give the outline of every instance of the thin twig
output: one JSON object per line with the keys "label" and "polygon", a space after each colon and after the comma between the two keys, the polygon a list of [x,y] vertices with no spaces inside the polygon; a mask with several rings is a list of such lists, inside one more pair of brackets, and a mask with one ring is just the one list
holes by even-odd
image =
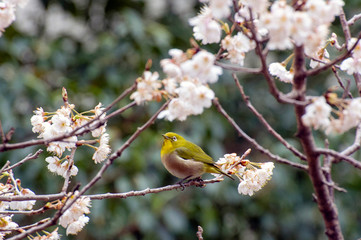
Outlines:
{"label": "thin twig", "polygon": [[359,169],[361,169],[361,162],[360,162],[355,159],[351,157],[338,152],[331,149],[325,149],[320,148],[316,149],[316,151],[317,153],[325,155],[329,155],[341,160],[349,163],[353,166]]}
{"label": "thin twig", "polygon": [[168,100],[147,122],[140,127],[137,128],[137,129],[129,139],[115,152],[110,156],[106,162],[98,172],[94,178],[80,191],[80,196],[84,193],[91,187],[99,180],[101,179],[102,175],[106,170],[113,162],[116,158],[120,157],[124,150],[129,147],[129,146],[139,135],[142,132],[150,126],[155,120],[161,111],[162,111],[167,107],[170,102],[170,100]]}
{"label": "thin twig", "polygon": [[10,196],[0,196],[0,201],[12,202],[13,201],[27,201],[32,200],[47,201],[51,201],[55,200],[60,199],[66,196],[66,194],[62,193],[57,193],[55,194],[37,195],[28,195]]}
{"label": "thin twig", "polygon": [[206,184],[217,183],[215,182],[220,182],[223,180],[216,178],[208,180],[203,180],[202,182],[196,181],[191,181],[187,183],[181,184],[183,185],[177,184],[175,184],[157,188],[147,188],[143,190],[126,192],[127,193],[107,193],[103,194],[83,195],[93,200],[99,200],[111,198],[117,198],[124,199],[130,197],[140,196],[144,196],[148,194],[158,193],[161,192],[174,190],[178,189],[182,189],[185,187],[195,186],[198,187],[203,187],[205,183]]}
{"label": "thin twig", "polygon": [[340,154],[345,155],[347,156],[352,154],[358,150],[360,149],[361,145],[361,125],[360,123],[357,127],[355,136],[354,143],[342,151]]}
{"label": "thin twig", "polygon": [[[25,148],[30,146],[39,145],[47,145],[52,142],[59,141],[72,136],[77,136],[82,135],[91,131],[101,126],[105,123],[108,118],[104,118],[102,119],[100,118],[103,114],[106,111],[103,111],[103,113],[98,115],[98,116],[93,119],[85,124],[77,128],[72,131],[56,137],[50,139],[44,140],[46,139],[32,140],[10,144],[9,143],[3,144],[0,145],[0,152],[22,148]],[[136,88],[133,84],[131,87],[126,90],[114,101],[107,107],[104,109],[107,110],[114,105],[128,94]],[[116,114],[119,114],[124,111],[133,106],[135,105],[129,103],[128,108],[123,107],[121,112],[119,109]]]}
{"label": "thin twig", "polygon": [[38,156],[44,151],[41,149],[39,149],[36,153],[27,155],[25,158],[11,166],[4,169],[0,171],[0,172],[7,171],[8,171],[23,164],[24,163],[30,160],[38,158]]}
{"label": "thin twig", "polygon": [[170,100],[168,100],[145,124],[138,128],[130,138],[114,153],[110,156],[106,162],[91,181],[85,186],[82,189],[79,193],[70,200],[69,196],[66,201],[70,201],[64,203],[63,208],[56,212],[53,218],[41,225],[37,226],[19,234],[11,239],[15,240],[16,239],[21,239],[26,236],[32,233],[43,229],[52,225],[56,224],[57,221],[65,211],[71,207],[77,200],[80,197],[99,180],[100,180],[103,174],[109,166],[113,163],[116,158],[120,157],[124,150],[129,147],[132,142],[139,136],[139,134],[149,127],[155,120],[161,111],[163,111],[169,104]]}
{"label": "thin twig", "polygon": [[[323,170],[325,178],[325,182],[329,187],[329,191],[331,198],[333,201],[334,203],[334,189],[331,183],[333,183],[331,175],[332,165],[332,160],[330,155],[326,155],[325,157],[324,155]],[[329,143],[327,139],[325,141],[325,149],[329,149]]]}
{"label": "thin twig", "polygon": [[62,193],[66,193],[67,190],[69,185],[69,180],[71,172],[71,170],[74,164],[74,158],[75,152],[77,148],[78,147],[73,147],[69,156],[68,163],[68,169],[67,169],[65,177],[63,186],[61,191]]}
{"label": "thin twig", "polygon": [[350,82],[348,79],[346,87],[344,85],[342,82],[342,81],[337,71],[334,67],[331,67],[331,69],[335,76],[340,86],[344,91],[342,97],[343,99],[346,98],[347,95],[349,98],[353,98],[351,93],[350,90]]}
{"label": "thin twig", "polygon": [[0,232],[5,231],[3,232],[12,231],[17,231],[21,232],[25,229],[31,228],[39,225],[49,220],[51,218],[46,218],[44,219],[43,219],[35,223],[28,225],[15,228],[11,229],[1,229],[0,227]]}
{"label": "thin twig", "polygon": [[238,134],[244,138],[249,142],[259,151],[272,159],[277,162],[289,165],[293,167],[301,169],[307,171],[308,167],[305,165],[292,162],[286,159],[276,155],[272,153],[267,149],[266,149],[259,144],[256,140],[252,138],[243,131],[239,126],[228,114],[224,109],[219,102],[217,98],[215,98],[214,100],[213,98],[213,103],[215,106],[218,112],[220,112],[227,120],[238,133]]}
{"label": "thin twig", "polygon": [[29,215],[29,216],[43,213],[47,210],[50,210],[50,208],[41,207],[41,208],[35,210],[23,211],[17,211],[13,210],[5,211],[0,211],[0,214],[5,215],[11,215],[16,214]]}
{"label": "thin twig", "polygon": [[354,15],[351,19],[347,21],[347,25],[350,26],[352,26],[357,20],[361,19],[361,13]]}
{"label": "thin twig", "polygon": [[307,160],[305,156],[294,147],[290,144],[276,131],[275,131],[263,116],[263,115],[259,113],[255,107],[252,104],[249,98],[250,97],[245,94],[244,90],[237,77],[234,73],[232,75],[235,82],[241,94],[241,95],[247,106],[260,121],[266,128],[268,132],[269,132],[278,140],[288,149],[298,157],[302,160],[306,161]]}

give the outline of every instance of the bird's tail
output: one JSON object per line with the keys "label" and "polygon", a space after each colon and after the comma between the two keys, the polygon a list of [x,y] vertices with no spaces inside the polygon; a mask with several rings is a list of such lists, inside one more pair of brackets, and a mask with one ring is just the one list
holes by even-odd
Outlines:
{"label": "bird's tail", "polygon": [[235,180],[231,175],[223,171],[215,164],[210,164],[210,165],[207,170],[206,172],[220,174],[224,175],[228,177],[233,180]]}
{"label": "bird's tail", "polygon": [[226,173],[219,169],[219,172],[224,175],[228,177],[233,180],[235,180],[230,174]]}

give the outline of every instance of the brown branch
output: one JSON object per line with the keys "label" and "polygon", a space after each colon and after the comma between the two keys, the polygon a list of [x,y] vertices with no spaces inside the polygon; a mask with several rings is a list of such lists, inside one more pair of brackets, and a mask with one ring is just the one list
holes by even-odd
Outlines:
{"label": "brown branch", "polygon": [[132,142],[139,136],[139,134],[149,127],[150,125],[154,123],[155,120],[161,111],[163,111],[168,105],[170,101],[169,99],[145,124],[140,127],[137,128],[137,129],[129,139],[115,152],[110,156],[106,162],[98,172],[94,178],[81,190],[79,195],[81,195],[84,193],[91,187],[99,180],[101,179],[102,175],[106,170],[114,161],[116,158],[120,157],[124,150],[129,147]]}
{"label": "brown branch", "polygon": [[306,157],[294,147],[290,144],[276,131],[275,131],[263,116],[263,115],[259,113],[255,107],[252,104],[249,98],[250,97],[245,94],[244,90],[235,74],[232,74],[232,75],[237,86],[241,94],[241,95],[247,106],[259,120],[266,128],[268,132],[269,132],[279,141],[288,149],[295,155],[302,160],[306,161]]}
{"label": "brown branch", "polygon": [[272,153],[267,149],[266,149],[259,144],[256,140],[252,138],[243,131],[239,126],[228,114],[224,109],[219,102],[217,98],[215,98],[214,100],[213,98],[213,103],[215,106],[218,112],[220,112],[227,120],[237,132],[240,136],[244,138],[249,142],[259,151],[275,161],[281,163],[289,165],[293,167],[301,169],[307,171],[308,167],[305,165],[292,162],[286,159]]}
{"label": "brown branch", "polygon": [[346,52],[342,55],[327,63],[317,68],[310,70],[309,69],[306,73],[307,76],[311,76],[316,75],[330,68],[337,63],[349,57],[354,48],[355,48],[361,37],[361,33],[360,33],[357,39],[357,40],[353,46]]}
{"label": "brown branch", "polygon": [[31,195],[13,196],[0,196],[0,201],[5,201],[9,202],[14,201],[26,201],[33,200],[48,201],[46,202],[55,200],[60,199],[66,196],[66,194],[62,193],[58,193],[54,194],[38,195]]}
{"label": "brown branch", "polygon": [[331,149],[325,149],[320,148],[316,149],[316,151],[319,155],[320,154],[332,156],[337,159],[339,159],[346,162],[359,169],[361,169],[361,162],[358,161],[351,157],[338,152]]}
{"label": "brown branch", "polygon": [[350,26],[352,26],[357,20],[361,19],[361,13],[354,15],[351,19],[347,21],[347,25]]}
{"label": "brown branch", "polygon": [[85,195],[84,196],[88,197],[93,200],[99,200],[113,198],[117,198],[124,199],[130,197],[140,196],[144,196],[148,194],[158,193],[161,192],[174,190],[179,189],[184,189],[184,187],[196,186],[197,187],[202,187],[206,184],[217,183],[215,182],[220,182],[223,180],[216,178],[213,179],[200,181],[191,181],[187,183],[185,183],[181,185],[179,184],[175,184],[157,188],[148,188],[143,190],[126,192],[127,193],[107,193],[103,194]]}
{"label": "brown branch", "polygon": [[[307,102],[303,101],[298,101],[300,100],[290,98],[286,95],[278,90],[274,79],[271,75],[268,69],[268,66],[266,60],[267,51],[263,51],[263,42],[258,39],[257,37],[257,33],[255,25],[253,21],[254,20],[246,22],[247,27],[250,29],[251,33],[251,38],[256,44],[255,51],[259,58],[261,63],[261,67],[260,71],[263,75],[265,78],[269,88],[270,93],[271,93],[278,102],[282,103],[286,103],[296,105],[307,105]],[[253,14],[251,9],[249,9],[250,17],[250,19],[254,19]]]}
{"label": "brown branch", "polygon": [[39,221],[29,225],[19,227],[12,229],[4,229],[0,228],[1,233],[2,231],[6,232],[11,231],[17,231],[21,232],[25,229],[31,228],[39,225],[49,220],[51,218],[47,218],[43,219]]}
{"label": "brown branch", "polygon": [[[332,185],[334,185],[333,182],[331,174],[332,166],[332,160],[330,156],[329,155],[325,155],[327,156],[324,156],[323,166],[323,170],[325,178],[325,184],[327,184],[329,189],[329,191],[331,198],[333,201],[334,203],[334,189]],[[329,143],[327,139],[325,141],[325,149],[329,149]]]}
{"label": "brown branch", "polygon": [[[308,172],[314,188],[317,201],[318,207],[323,217],[326,229],[326,234],[329,239],[343,239],[343,237],[339,222],[337,209],[331,197],[327,184],[325,184],[326,180],[321,168],[319,158],[319,154],[316,148],[311,129],[303,124],[302,117],[305,112],[305,107],[296,105],[295,109],[298,129],[297,136],[300,140],[305,153],[307,157],[309,171]],[[306,80],[307,74],[305,68],[305,59],[303,46],[295,47],[294,54],[295,54],[294,63],[294,78],[293,91],[297,100],[304,101],[306,97]]]}
{"label": "brown branch", "polygon": [[74,164],[74,158],[75,152],[77,148],[78,147],[73,147],[69,156],[68,163],[68,168],[66,172],[66,175],[64,179],[64,183],[61,191],[62,193],[66,193],[67,190],[70,182],[69,180],[70,178],[71,170]]}
{"label": "brown branch", "polygon": [[360,123],[357,127],[355,136],[354,143],[350,146],[343,150],[340,154],[345,155],[350,155],[354,153],[355,152],[360,149],[361,145],[361,125]]}
{"label": "brown branch", "polygon": [[[72,136],[77,136],[82,135],[91,131],[105,124],[108,118],[107,117],[102,119],[100,118],[104,112],[108,110],[128,94],[135,89],[136,85],[133,84],[130,88],[126,89],[121,95],[108,106],[104,109],[103,113],[98,116],[85,124],[77,128],[70,132],[64,134],[47,140],[43,139],[36,140],[32,140],[16,143],[11,144],[7,143],[0,144],[0,152],[22,148],[24,148],[36,145],[47,145],[52,142],[59,141]],[[126,110],[135,105],[132,103],[116,111],[118,115],[119,114]],[[90,127],[88,126],[93,125]],[[111,115],[114,116],[114,114]]]}
{"label": "brown branch", "polygon": [[27,155],[25,158],[18,162],[13,165],[1,170],[0,172],[8,171],[23,164],[24,163],[30,160],[38,158],[38,156],[44,151],[41,149],[39,149],[36,153]]}
{"label": "brown branch", "polygon": [[16,210],[10,211],[0,211],[0,214],[3,215],[11,215],[16,214],[29,215],[29,216],[43,213],[47,210],[50,210],[50,208],[42,207],[40,208],[35,210],[23,211],[14,211]]}
{"label": "brown branch", "polygon": [[347,84],[345,88],[344,83],[343,85],[342,81],[336,69],[337,68],[331,67],[331,69],[335,76],[340,86],[344,91],[342,97],[343,99],[346,98],[347,95],[349,98],[353,98],[351,93],[350,90],[350,80],[347,80]]}

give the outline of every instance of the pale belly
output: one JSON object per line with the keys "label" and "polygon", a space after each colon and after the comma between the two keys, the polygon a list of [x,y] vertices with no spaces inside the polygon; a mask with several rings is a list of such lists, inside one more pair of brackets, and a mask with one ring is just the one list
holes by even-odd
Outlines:
{"label": "pale belly", "polygon": [[200,162],[198,162],[191,160],[185,160],[181,158],[174,154],[171,154],[163,156],[162,161],[163,164],[168,171],[173,175],[179,178],[183,179],[187,177],[190,179],[196,178],[201,176],[201,175],[205,173],[204,168],[204,164]]}

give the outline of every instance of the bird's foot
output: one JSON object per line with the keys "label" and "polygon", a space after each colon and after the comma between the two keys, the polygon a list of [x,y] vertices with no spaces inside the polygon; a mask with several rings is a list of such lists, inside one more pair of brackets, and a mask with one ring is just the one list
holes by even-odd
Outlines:
{"label": "bird's foot", "polygon": [[192,175],[188,176],[185,178],[177,182],[177,184],[179,184],[181,188],[180,188],[182,192],[185,188],[185,185],[183,184],[190,182],[192,179],[189,180],[189,179],[191,176]]}
{"label": "bird's foot", "polygon": [[205,182],[200,178],[202,177],[200,177],[190,180],[196,183],[195,187],[196,186],[197,187],[201,187],[202,188],[206,186],[207,185],[203,183]]}

